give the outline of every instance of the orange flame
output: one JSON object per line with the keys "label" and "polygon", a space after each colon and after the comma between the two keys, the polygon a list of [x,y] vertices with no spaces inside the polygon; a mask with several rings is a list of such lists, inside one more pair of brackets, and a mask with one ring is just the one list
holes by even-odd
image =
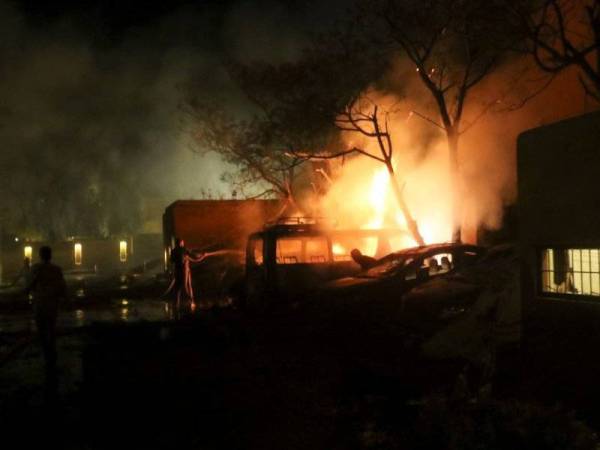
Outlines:
{"label": "orange flame", "polygon": [[[407,230],[405,218],[399,208],[390,183],[390,175],[380,163],[363,158],[357,158],[343,168],[340,174],[335,180],[330,190],[321,203],[321,209],[333,215],[339,225],[344,228],[378,229],[387,228],[396,228]],[[432,158],[409,170],[402,178],[396,174],[403,187],[403,195],[411,213],[417,221],[420,231],[426,243],[446,242],[450,240],[452,235],[452,192],[443,158]],[[414,240],[408,232],[390,241],[390,252],[417,245]],[[377,238],[366,238],[361,249],[365,254],[376,255],[378,242]],[[350,251],[342,244],[334,243],[333,254],[338,255],[346,254]]]}

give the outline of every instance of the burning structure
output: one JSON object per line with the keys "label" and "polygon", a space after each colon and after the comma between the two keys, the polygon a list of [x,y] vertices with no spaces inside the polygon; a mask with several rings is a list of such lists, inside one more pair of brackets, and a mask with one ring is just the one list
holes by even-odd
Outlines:
{"label": "burning structure", "polygon": [[535,305],[545,305],[557,300],[579,305],[600,300],[600,201],[598,197],[598,169],[600,162],[598,147],[600,140],[600,113],[595,112],[527,131],[520,136],[518,142],[518,173],[520,244],[523,261],[523,281],[524,299],[532,299]]}

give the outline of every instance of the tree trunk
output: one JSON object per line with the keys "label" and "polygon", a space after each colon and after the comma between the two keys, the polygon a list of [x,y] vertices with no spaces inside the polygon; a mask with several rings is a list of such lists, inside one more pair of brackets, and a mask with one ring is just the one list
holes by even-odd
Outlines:
{"label": "tree trunk", "polygon": [[461,182],[459,170],[458,151],[458,145],[459,135],[457,131],[453,129],[447,130],[447,136],[449,156],[449,165],[451,182],[454,187],[454,192],[452,198],[452,216],[453,220],[452,235],[452,242],[461,242],[462,208],[462,195]]}
{"label": "tree trunk", "polygon": [[419,246],[426,245],[419,231],[417,223],[412,216],[405,201],[401,190],[397,180],[395,174],[391,161],[386,161],[386,165],[390,178],[390,182],[399,207],[405,218],[409,232],[410,232],[413,238]]}
{"label": "tree trunk", "polygon": [[272,221],[277,221],[292,214],[303,214],[303,212],[296,202],[294,196],[292,192],[289,192],[282,196],[282,205]]}

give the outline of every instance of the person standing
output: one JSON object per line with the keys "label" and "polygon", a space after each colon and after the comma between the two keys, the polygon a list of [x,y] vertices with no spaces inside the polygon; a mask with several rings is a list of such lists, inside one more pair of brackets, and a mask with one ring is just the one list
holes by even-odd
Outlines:
{"label": "person standing", "polygon": [[38,336],[42,349],[45,364],[46,386],[54,392],[56,388],[56,363],[57,359],[56,342],[56,325],[59,301],[66,298],[66,284],[61,268],[51,262],[52,256],[52,249],[47,246],[42,246],[39,251],[40,262],[32,266],[26,289],[26,295],[32,294],[34,315]]}
{"label": "person standing", "polygon": [[180,306],[181,298],[186,290],[187,284],[187,272],[188,266],[186,263],[186,259],[189,255],[189,251],[186,249],[184,240],[177,238],[175,246],[171,252],[170,258],[173,268],[173,288],[175,295],[175,300],[178,307]]}
{"label": "person standing", "polygon": [[175,246],[171,251],[170,258],[173,269],[173,280],[167,292],[173,290],[175,303],[178,309],[181,305],[181,300],[184,295],[190,300],[190,307],[193,313],[196,305],[195,302],[193,287],[193,282],[191,268],[191,263],[196,263],[204,260],[205,254],[198,256],[185,247],[185,243],[183,239],[177,238]]}

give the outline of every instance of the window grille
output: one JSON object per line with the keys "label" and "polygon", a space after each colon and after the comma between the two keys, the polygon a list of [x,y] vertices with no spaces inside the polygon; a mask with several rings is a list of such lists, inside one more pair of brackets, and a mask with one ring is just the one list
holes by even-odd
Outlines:
{"label": "window grille", "polygon": [[567,295],[600,297],[600,249],[596,248],[546,248],[541,251],[541,294],[563,294]]}

